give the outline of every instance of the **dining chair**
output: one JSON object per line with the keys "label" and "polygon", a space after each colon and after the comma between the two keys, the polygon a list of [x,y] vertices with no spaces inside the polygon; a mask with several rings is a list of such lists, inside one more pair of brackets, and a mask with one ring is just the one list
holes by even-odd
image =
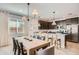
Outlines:
{"label": "dining chair", "polygon": [[45,49],[42,49],[36,52],[36,55],[54,55],[54,46],[50,46]]}
{"label": "dining chair", "polygon": [[41,36],[41,39],[44,40],[45,40],[45,36]]}
{"label": "dining chair", "polygon": [[17,44],[15,38],[13,36],[12,40],[13,38],[13,47],[14,55],[16,55],[17,48]]}
{"label": "dining chair", "polygon": [[17,53],[19,56],[21,52],[20,49],[20,45],[18,41],[19,40],[16,40],[17,46]]}
{"label": "dining chair", "polygon": [[22,42],[20,42],[20,47],[21,51],[20,49],[22,55],[27,55],[27,51],[26,51]]}

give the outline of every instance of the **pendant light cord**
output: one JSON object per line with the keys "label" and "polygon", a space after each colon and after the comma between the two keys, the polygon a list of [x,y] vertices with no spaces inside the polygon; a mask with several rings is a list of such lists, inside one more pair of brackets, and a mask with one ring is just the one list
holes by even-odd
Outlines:
{"label": "pendant light cord", "polygon": [[27,19],[29,22],[29,7],[30,3],[27,3],[28,7],[28,19]]}

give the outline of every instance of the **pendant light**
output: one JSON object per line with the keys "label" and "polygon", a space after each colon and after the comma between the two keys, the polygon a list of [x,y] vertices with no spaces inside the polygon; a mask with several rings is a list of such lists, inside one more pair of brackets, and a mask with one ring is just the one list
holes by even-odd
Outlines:
{"label": "pendant light", "polygon": [[56,25],[55,18],[55,10],[53,13],[53,20],[52,25]]}
{"label": "pendant light", "polygon": [[34,9],[32,13],[34,19],[36,19],[37,15],[38,17],[38,13],[37,9]]}
{"label": "pendant light", "polygon": [[[37,9],[34,9],[32,13],[33,17],[33,19],[38,21],[38,13]],[[39,27],[40,26],[39,21],[36,25]]]}
{"label": "pendant light", "polygon": [[56,25],[56,23],[54,19],[52,25]]}

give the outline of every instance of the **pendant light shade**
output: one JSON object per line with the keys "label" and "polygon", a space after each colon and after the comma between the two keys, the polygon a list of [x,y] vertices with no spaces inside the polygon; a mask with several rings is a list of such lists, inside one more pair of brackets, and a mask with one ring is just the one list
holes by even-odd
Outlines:
{"label": "pendant light shade", "polygon": [[33,16],[37,16],[38,14],[37,10],[35,8],[32,13]]}
{"label": "pendant light shade", "polygon": [[38,13],[37,9],[34,9],[32,13],[34,19],[38,18]]}
{"label": "pendant light shade", "polygon": [[54,21],[53,19],[52,25],[56,25],[55,19]]}
{"label": "pendant light shade", "polygon": [[53,20],[52,25],[56,25],[55,18],[55,10],[53,13]]}

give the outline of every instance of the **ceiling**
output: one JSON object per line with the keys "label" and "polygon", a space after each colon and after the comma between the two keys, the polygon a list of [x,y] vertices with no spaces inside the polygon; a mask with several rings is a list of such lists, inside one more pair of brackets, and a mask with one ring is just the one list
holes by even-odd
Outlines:
{"label": "ceiling", "polygon": [[[29,8],[30,6],[29,13],[31,16],[32,14],[33,9],[36,9],[38,11],[40,18],[52,18],[53,12],[54,10],[55,12],[55,18],[58,20],[60,20],[64,18],[71,17],[79,16],[79,3],[30,3],[30,4]],[[28,8],[27,3],[0,3],[0,9],[7,10],[13,13],[25,15],[28,15]]]}
{"label": "ceiling", "polygon": [[27,4],[23,3],[0,3],[0,9],[10,11],[10,12],[18,14],[27,15]]}

